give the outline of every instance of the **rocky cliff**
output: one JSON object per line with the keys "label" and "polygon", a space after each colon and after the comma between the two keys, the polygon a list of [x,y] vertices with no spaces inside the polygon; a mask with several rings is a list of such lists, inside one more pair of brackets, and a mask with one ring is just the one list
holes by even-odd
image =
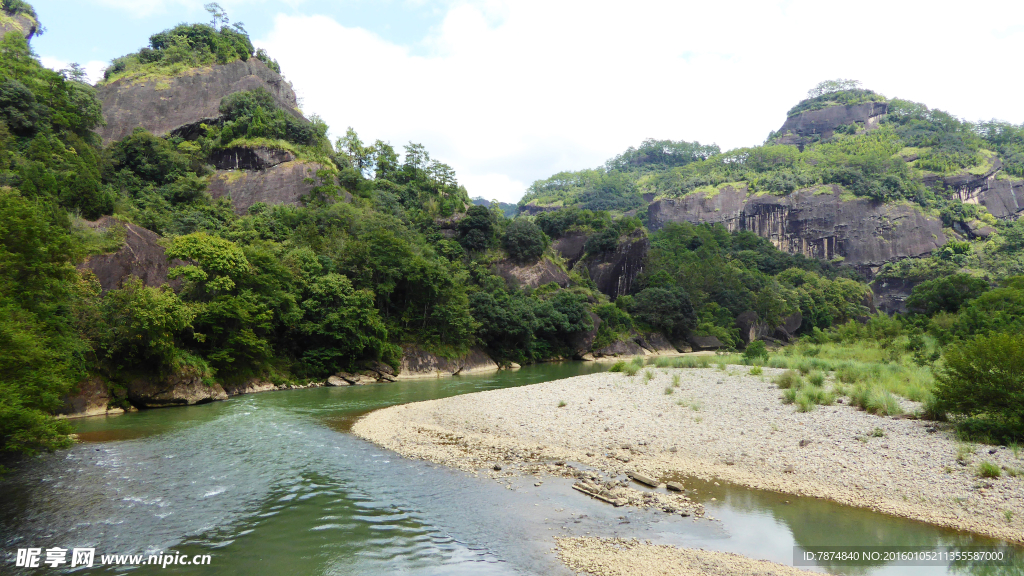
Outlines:
{"label": "rocky cliff", "polygon": [[507,281],[524,288],[535,288],[552,282],[564,288],[569,286],[569,275],[557,265],[545,257],[532,264],[518,264],[509,260],[499,261],[494,267],[496,273]]}
{"label": "rocky cliff", "polygon": [[11,32],[15,32],[23,35],[27,40],[32,38],[39,30],[38,23],[35,19],[28,15],[24,14],[16,14],[12,15],[0,10],[0,38]]}
{"label": "rocky cliff", "polygon": [[486,353],[477,348],[472,349],[469,353],[461,357],[449,359],[427,352],[415,345],[404,345],[397,380],[450,376],[456,374],[466,374],[474,372],[496,371],[500,367]]}
{"label": "rocky cliff", "polygon": [[[177,260],[168,263],[164,247],[158,243],[160,236],[151,231],[129,223],[121,222],[111,216],[105,216],[89,225],[101,230],[114,226],[122,226],[125,230],[125,240],[121,248],[112,253],[92,256],[78,266],[79,269],[91,271],[96,277],[104,291],[118,288],[127,277],[134,276],[140,278],[146,286],[156,287],[168,282],[168,273],[170,268],[183,264]],[[171,281],[173,287],[178,281]]]}
{"label": "rocky cliff", "polygon": [[817,110],[808,111],[789,117],[778,131],[780,135],[775,143],[801,146],[816,139],[826,140],[832,137],[836,128],[840,126],[859,123],[866,129],[876,128],[887,111],[889,105],[884,102],[868,102],[854,105],[837,105]]}
{"label": "rocky cliff", "polygon": [[649,226],[655,231],[669,222],[720,223],[731,231],[750,230],[768,239],[781,250],[821,259],[843,258],[845,262],[869,274],[873,273],[885,262],[901,258],[927,255],[945,243],[941,220],[923,213],[920,208],[909,204],[886,204],[868,199],[845,196],[837,186],[821,186],[796,191],[786,196],[748,194],[747,188],[726,186],[717,194],[696,193],[677,199],[660,199],[650,204],[648,212]]}
{"label": "rocky cliff", "polygon": [[303,197],[314,187],[305,180],[314,176],[321,166],[317,164],[292,160],[260,170],[218,170],[210,179],[207,190],[214,198],[229,197],[237,214],[243,214],[254,204],[261,202],[271,205],[281,204],[301,205]]}
{"label": "rocky cliff", "polygon": [[618,296],[631,293],[638,277],[643,270],[645,258],[650,246],[650,242],[643,230],[639,230],[619,242],[615,250],[598,256],[590,257],[585,261],[590,277],[595,283],[599,291],[614,299]]}
{"label": "rocky cliff", "polygon": [[97,87],[97,95],[101,101],[106,125],[97,129],[105,145],[128,136],[138,125],[159,136],[175,133],[188,137],[203,122],[211,122],[220,116],[219,107],[222,99],[231,94],[263,87],[272,94],[280,107],[299,118],[296,95],[287,81],[255,57],[244,61],[239,60],[226,64],[209,66],[192,70],[175,77],[160,77],[148,79],[120,79]]}

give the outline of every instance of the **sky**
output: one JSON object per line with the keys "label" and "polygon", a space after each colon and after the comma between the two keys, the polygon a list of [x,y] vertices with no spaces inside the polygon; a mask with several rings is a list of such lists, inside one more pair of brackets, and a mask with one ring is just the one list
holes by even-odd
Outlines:
{"label": "sky", "polygon": [[[295,87],[303,113],[321,115],[337,137],[352,126],[365,143],[380,139],[399,148],[410,141],[423,144],[435,159],[451,165],[471,195],[515,203],[531,183],[561,171],[593,168],[647,138],[695,141],[728,149],[761,144],[812,86],[825,79],[849,78],[887,96],[915,100],[972,121],[995,119],[1024,124],[1024,77],[1018,72],[1024,45],[1024,2],[985,0],[956,4],[897,0],[859,5],[828,0],[617,1],[503,0],[222,0],[232,22],[243,22],[255,45],[266,49]],[[111,59],[147,45],[149,35],[182,22],[209,21],[201,0],[33,0],[46,32],[32,43],[45,65],[59,68],[78,61],[96,78]]]}

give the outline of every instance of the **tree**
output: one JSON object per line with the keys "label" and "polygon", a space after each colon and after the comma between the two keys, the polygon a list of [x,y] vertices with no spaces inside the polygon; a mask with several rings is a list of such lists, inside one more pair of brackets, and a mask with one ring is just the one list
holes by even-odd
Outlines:
{"label": "tree", "polygon": [[861,82],[857,80],[838,78],[833,80],[826,80],[819,83],[814,87],[808,91],[808,98],[816,98],[826,94],[847,90],[852,90],[860,88]]}
{"label": "tree", "polygon": [[161,373],[179,368],[181,352],[177,344],[178,339],[186,330],[191,329],[198,312],[198,306],[183,303],[169,287],[156,288],[144,286],[139,278],[131,275],[120,289],[109,291],[102,300],[101,309],[105,323],[109,328],[103,339],[103,352],[119,369],[137,369],[154,370]]}
{"label": "tree", "polygon": [[538,226],[530,220],[523,218],[519,218],[512,222],[507,228],[503,242],[506,251],[513,260],[524,263],[534,261],[542,255],[547,243],[547,238]]}
{"label": "tree", "polygon": [[906,302],[909,310],[931,316],[940,311],[952,313],[957,313],[965,303],[978,297],[990,288],[988,281],[961,273],[923,282],[914,287]]}
{"label": "tree", "polygon": [[227,13],[219,4],[220,3],[208,3],[204,5],[204,9],[211,15],[211,25],[214,29],[218,29],[218,22],[223,26],[229,25],[229,19]]}
{"label": "tree", "polygon": [[1024,437],[1024,334],[1019,333],[1000,333],[978,336],[959,345],[947,347],[943,355],[943,368],[936,371],[936,380],[934,410],[948,413],[958,419],[959,427],[966,432],[986,435],[996,441],[1021,441]]}
{"label": "tree", "polygon": [[459,235],[458,240],[466,250],[471,252],[484,250],[490,246],[493,240],[496,223],[493,213],[485,207],[475,205],[468,208],[466,217],[459,221],[458,228]]}
{"label": "tree", "polygon": [[664,287],[649,287],[635,295],[630,313],[637,319],[662,332],[671,337],[682,337],[696,325],[696,316],[688,295],[680,286]]}

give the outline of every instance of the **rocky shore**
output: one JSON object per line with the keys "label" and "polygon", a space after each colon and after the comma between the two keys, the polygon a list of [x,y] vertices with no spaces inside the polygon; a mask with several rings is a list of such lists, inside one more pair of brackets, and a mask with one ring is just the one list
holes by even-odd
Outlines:
{"label": "rocky shore", "polygon": [[[779,371],[765,368],[762,376],[750,376],[748,367],[732,366],[725,369],[648,369],[631,378],[621,373],[601,373],[517,388],[498,390],[388,408],[368,414],[354,425],[353,433],[408,457],[419,458],[494,477],[523,474],[581,477],[600,476],[591,486],[632,472],[659,482],[685,476],[728,481],[744,486],[818,498],[1017,542],[1024,541],[1024,455],[1009,448],[960,444],[949,430],[937,428],[932,422],[874,416],[842,403],[802,413],[780,401],[781,392],[770,380]],[[980,478],[977,471],[984,460],[1004,470],[999,478]],[[681,507],[684,512],[697,513],[696,507]]]}

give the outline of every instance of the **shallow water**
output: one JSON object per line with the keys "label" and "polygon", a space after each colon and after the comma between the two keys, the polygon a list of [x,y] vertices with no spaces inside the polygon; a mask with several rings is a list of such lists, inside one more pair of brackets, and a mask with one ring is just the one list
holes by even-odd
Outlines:
{"label": "shallow water", "polygon": [[[346,433],[357,415],[384,406],[546,381],[605,369],[597,364],[564,363],[534,366],[513,372],[345,388],[324,388],[256,394],[212,404],[82,420],[75,423],[82,442],[71,449],[22,463],[0,485],[1,574],[14,573],[16,548],[96,547],[96,554],[210,554],[210,566],[134,567],[133,573],[340,575],[357,574],[461,575],[568,574],[552,553],[554,535],[597,535],[649,539],[653,542],[727,551],[792,564],[794,545],[938,545],[992,543],[935,527],[816,500],[686,480],[716,520],[682,518],[657,512],[616,509],[573,491],[568,480],[548,479],[538,488],[531,477],[512,480],[508,484],[402,458]],[[948,568],[879,566],[830,568],[848,574],[945,574]],[[77,574],[108,574],[128,569],[108,566],[73,570]],[[60,573],[63,569],[46,567],[19,573]],[[990,573],[1022,573],[1018,567]]]}

